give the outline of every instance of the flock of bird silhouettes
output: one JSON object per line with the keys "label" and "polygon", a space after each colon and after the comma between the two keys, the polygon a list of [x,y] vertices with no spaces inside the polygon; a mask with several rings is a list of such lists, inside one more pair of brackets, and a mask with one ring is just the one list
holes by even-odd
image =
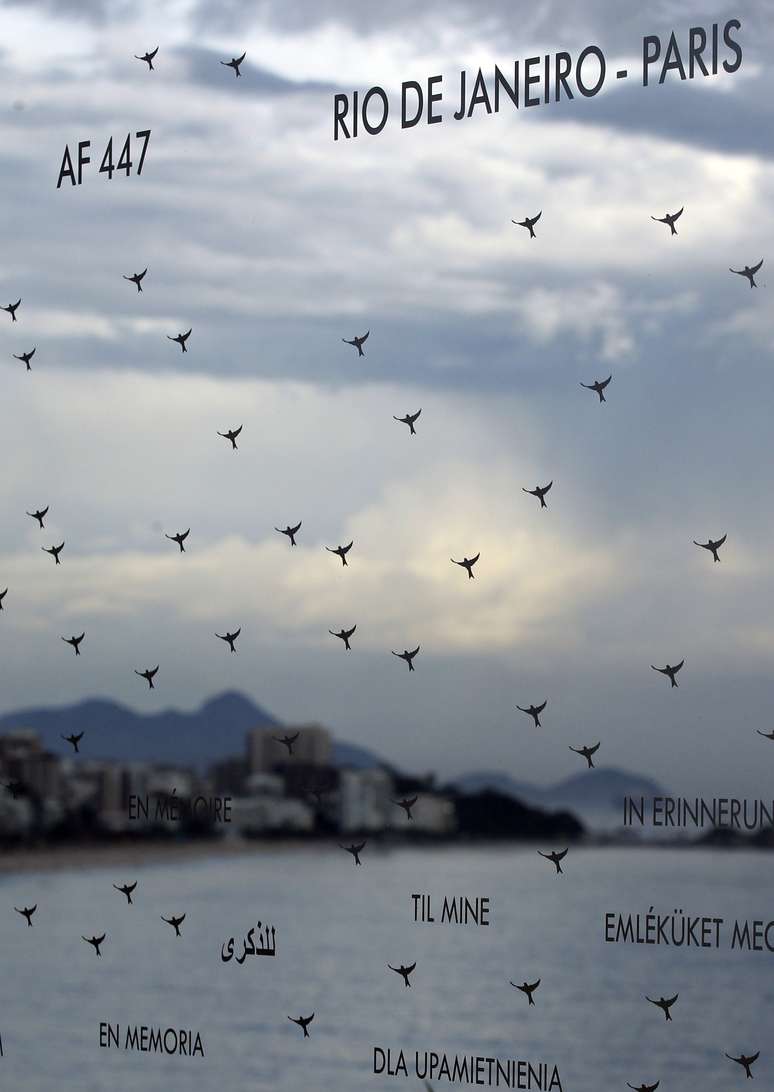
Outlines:
{"label": "flock of bird silhouettes", "polygon": [[[600,404],[606,402],[605,392],[612,381],[612,374],[605,379],[579,385],[596,393]],[[516,706],[518,710],[531,717],[536,728],[541,728],[540,714],[547,708],[547,699],[538,705]],[[719,539],[702,542],[694,541],[695,545],[710,552],[715,563],[720,560],[718,552],[727,540],[724,533]],[[668,998],[645,998],[648,1002],[661,1009],[667,1021],[672,1021],[671,1010],[679,995]],[[591,745],[568,748],[586,760],[588,769],[594,768],[593,756],[600,748],[601,742]],[[677,664],[651,668],[669,678],[672,689],[678,687],[676,676],[685,663],[684,659]],[[554,483],[552,479],[545,485],[522,491],[537,498],[541,509],[547,509],[546,498]],[[512,223],[527,230],[531,239],[537,238],[535,227],[542,217],[542,211]],[[751,1065],[760,1057],[758,1052],[752,1055],[724,1056],[743,1067],[747,1078],[752,1078]],[[668,226],[673,237],[677,235],[676,223],[685,210],[681,208],[676,212],[650,218]],[[755,275],[764,263],[762,258],[758,264],[728,271],[747,278],[751,288],[756,287]],[[535,1006],[534,994],[542,980],[538,979],[531,983],[509,983],[527,996],[529,1006]],[[364,334],[341,340],[356,349],[359,358],[365,357],[364,346],[371,333],[368,329]],[[565,850],[537,853],[555,866],[557,875],[562,873],[561,863],[569,852]],[[409,672],[415,672],[414,663],[421,646],[412,650],[392,651],[392,655],[405,661]],[[469,580],[474,579],[473,569],[481,555],[479,550],[474,556],[460,560],[450,559],[453,564],[465,569]],[[414,426],[422,412],[422,408],[393,419],[408,426],[410,436],[418,435]],[[339,847],[351,855],[356,866],[363,865],[360,856],[367,843],[365,839],[361,842]],[[350,640],[358,627],[354,625],[329,633],[342,641],[347,652],[351,651]],[[402,977],[405,987],[411,987],[409,977],[417,966],[416,961],[408,965],[386,966]],[[355,544],[351,540],[349,544],[324,548],[340,558],[343,568],[348,566],[347,556]],[[297,546],[296,537],[302,526],[301,522],[274,530],[288,538],[291,547]],[[228,645],[231,653],[236,652],[235,643],[241,632],[241,626],[224,634],[214,633],[216,637]],[[147,267],[138,273],[122,274],[122,278],[135,285],[138,293],[143,293],[143,282],[148,272]],[[237,439],[244,429],[241,425],[217,434],[229,442],[233,451],[238,450]],[[166,337],[180,346],[182,354],[188,352],[187,343],[193,331],[191,326],[188,331]],[[80,647],[86,635],[84,630],[80,635],[62,636],[61,640],[73,647],[76,657],[81,655]],[[412,820],[412,809],[418,799],[417,795],[392,802],[404,810],[408,820]],[[165,537],[178,545],[181,553],[185,553],[185,543],[192,531],[188,529]],[[100,948],[107,938],[107,932],[83,938],[101,958]],[[131,884],[111,885],[126,897],[128,905],[133,905],[132,895],[138,885],[136,881]],[[134,672],[147,681],[149,689],[154,689],[154,680],[159,670],[157,666]],[[304,1038],[309,1038],[309,1026],[314,1018],[313,1012],[309,1017],[287,1018],[302,1029]],[[26,512],[43,531],[49,507]],[[31,371],[31,361],[37,351],[35,346],[28,351],[11,354]],[[287,748],[289,758],[293,754],[293,745],[301,734],[272,737]],[[181,936],[180,927],[187,915],[160,918],[174,929],[176,938]],[[240,77],[240,66],[247,56],[244,52],[241,56],[219,63],[233,69],[236,77]],[[58,545],[40,547],[60,565],[60,555],[65,545],[64,541]],[[149,72],[154,70],[153,61],[160,50],[156,49],[134,57],[148,65]],[[29,928],[38,903],[30,907],[14,908],[26,921]],[[1,308],[9,313],[13,324],[17,322],[17,311],[22,303],[22,298]],[[79,744],[85,732],[61,737],[71,744],[75,753],[79,753]],[[15,800],[25,789],[20,782],[11,782],[5,786]],[[660,1082],[651,1085],[627,1086],[637,1092],[655,1092]],[[7,587],[0,595],[0,612],[4,609],[3,603],[8,591]],[[322,789],[314,789],[313,793],[320,803]],[[760,734],[774,740],[774,732]],[[425,1082],[429,1092],[433,1092],[429,1082]]]}

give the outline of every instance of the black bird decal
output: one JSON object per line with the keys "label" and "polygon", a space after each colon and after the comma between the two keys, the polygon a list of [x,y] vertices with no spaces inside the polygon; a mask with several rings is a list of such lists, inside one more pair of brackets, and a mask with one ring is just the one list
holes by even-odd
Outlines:
{"label": "black bird decal", "polygon": [[685,663],[684,658],[680,663],[674,666],[667,665],[663,668],[658,668],[651,664],[652,669],[667,676],[670,679],[672,688],[676,688],[678,685],[676,681],[675,676],[681,669]]}
{"label": "black bird decal", "polygon": [[26,512],[27,515],[37,520],[39,523],[41,529],[44,529],[44,525],[43,520],[48,511],[50,506],[48,506],[42,510],[38,510],[34,512]]}
{"label": "black bird decal", "polygon": [[406,798],[399,800],[392,800],[393,803],[403,808],[406,813],[408,820],[412,819],[411,809],[417,801],[418,797],[416,795],[412,798]]}
{"label": "black bird decal", "polygon": [[272,737],[273,740],[286,746],[288,750],[289,755],[293,755],[293,743],[299,738],[300,732],[296,732],[294,736]]}
{"label": "black bird decal", "polygon": [[534,226],[539,220],[542,215],[542,210],[533,217],[527,217],[522,221],[517,222],[513,220],[511,221],[514,225],[523,227],[529,230],[530,237],[535,238]]}
{"label": "black bird decal", "polygon": [[580,383],[581,386],[587,389],[595,391],[598,395],[600,403],[607,401],[604,394],[604,391],[611,381],[612,377],[612,373],[606,380],[596,380],[591,384]]}
{"label": "black bird decal", "polygon": [[353,856],[355,865],[362,865],[359,856],[360,853],[366,845],[367,840],[365,840],[359,844],[353,844],[349,846],[344,846],[339,843],[339,847],[346,850],[348,852]]}
{"label": "black bird decal", "polygon": [[136,880],[132,885],[112,885],[115,889],[124,894],[127,898],[128,904],[132,906],[132,893],[138,885]]}
{"label": "black bird decal", "polygon": [[176,936],[181,937],[180,926],[185,919],[186,914],[182,914],[181,916],[168,919],[160,916],[162,921],[174,927]]}
{"label": "black bird decal", "polygon": [[327,631],[332,635],[337,637],[343,641],[347,651],[351,651],[351,647],[348,639],[353,635],[357,627],[356,624],[348,630],[341,629],[337,634],[333,631]]}
{"label": "black bird decal", "polygon": [[166,534],[165,535],[169,540],[174,541],[178,544],[181,552],[185,552],[184,543],[190,533],[190,528],[185,532],[181,533],[177,533],[171,536]]}
{"label": "black bird decal", "polygon": [[27,352],[23,352],[22,354],[12,354],[15,359],[25,363],[27,371],[31,371],[30,361],[36,352],[36,347],[33,347],[33,349]]}
{"label": "black bird decal", "polygon": [[44,547],[41,547],[42,550],[50,554],[55,558],[55,562],[57,565],[61,564],[59,559],[59,555],[65,544],[64,540],[60,545],[48,548]]}
{"label": "black bird decal", "polygon": [[472,569],[480,557],[480,552],[470,559],[464,557],[462,561],[455,561],[454,559],[450,559],[454,564],[464,568],[467,570],[469,579],[474,579],[474,575]]}
{"label": "black bird decal", "polygon": [[123,278],[131,282],[135,283],[138,293],[143,291],[141,284],[141,282],[148,270],[147,268],[140,273],[135,273],[130,276],[122,275]]}
{"label": "black bird decal", "polygon": [[752,267],[745,265],[742,270],[734,270],[729,267],[729,271],[738,275],[743,276],[748,278],[751,288],[757,287],[754,276],[762,266],[764,260],[762,258],[759,263]]}
{"label": "black bird decal", "polygon": [[76,656],[81,655],[79,646],[85,636],[85,631],[79,636],[73,636],[68,638],[62,637],[61,639],[66,643],[70,644],[74,648]]}
{"label": "black bird decal", "polygon": [[346,555],[353,546],[353,540],[347,545],[334,548],[325,547],[326,551],[336,554],[341,558],[342,564],[343,566],[347,566]]}
{"label": "black bird decal", "polygon": [[153,680],[159,669],[159,664],[153,669],[147,669],[143,671],[138,671],[135,669],[134,673],[141,677],[145,678],[149,685],[149,689],[155,689]]}
{"label": "black bird decal", "polygon": [[563,872],[560,863],[568,853],[568,848],[558,853],[554,851],[548,854],[538,851],[539,854],[546,859],[550,860],[555,864],[557,873],[558,874]]}
{"label": "black bird decal", "polygon": [[282,529],[275,527],[275,530],[287,536],[290,540],[291,546],[296,546],[295,535],[299,530],[302,525],[302,521],[301,521],[294,527],[288,526],[284,529]]}
{"label": "black bird decal", "polygon": [[243,425],[240,425],[237,429],[226,431],[228,432],[218,432],[217,434],[231,442],[233,450],[238,450],[236,439],[242,431]]}
{"label": "black bird decal", "polygon": [[392,651],[392,654],[398,658],[404,659],[407,662],[409,671],[414,671],[413,660],[420,650],[420,645],[415,650],[411,651],[405,650],[401,653]]}
{"label": "black bird decal", "polygon": [[659,1087],[660,1081],[655,1082],[655,1084],[651,1085],[642,1084],[641,1086],[634,1086],[627,1082],[627,1086],[633,1090],[633,1092],[654,1092]]}
{"label": "black bird decal", "polygon": [[553,484],[553,479],[545,486],[536,486],[535,489],[529,490],[522,487],[522,491],[539,498],[541,508],[547,508],[545,501],[545,496],[551,488]]}
{"label": "black bird decal", "polygon": [[215,636],[229,644],[231,653],[236,652],[234,644],[241,631],[241,626],[236,631],[222,635],[216,633]]}
{"label": "black bird decal", "polygon": [[4,591],[0,592],[0,610],[3,610],[3,601],[8,592],[8,588],[7,587]]}
{"label": "black bird decal", "polygon": [[11,314],[12,319],[13,323],[17,321],[16,315],[15,313],[17,309],[22,301],[21,298],[14,304],[10,304],[1,308],[5,310]]}
{"label": "black bird decal", "polygon": [[412,973],[416,966],[416,962],[415,962],[409,966],[401,965],[398,967],[393,967],[388,964],[388,968],[401,975],[404,980],[405,987],[410,988],[409,975]]}
{"label": "black bird decal", "polygon": [[19,909],[14,907],[15,911],[26,918],[28,927],[32,927],[32,923],[31,918],[37,908],[37,904],[36,904],[30,908]]}
{"label": "black bird decal", "polygon": [[511,985],[526,994],[528,998],[529,1005],[535,1005],[532,995],[533,993],[540,984],[541,980],[539,978],[536,982],[530,984],[525,981],[523,984],[519,985],[509,980]]}
{"label": "black bird decal", "polygon": [[533,718],[536,727],[541,727],[541,723],[539,717],[540,713],[547,707],[547,698],[540,706],[531,705],[526,708],[518,706],[516,708]]}
{"label": "black bird decal", "polygon": [[757,733],[766,738],[770,740],[774,741],[774,731],[766,733],[756,729]]}
{"label": "black bird decal", "polygon": [[101,957],[100,946],[106,938],[106,934],[104,934],[100,937],[87,938],[82,936],[83,940],[92,945],[95,949],[97,956]]}
{"label": "black bird decal", "polygon": [[693,540],[694,544],[711,552],[713,556],[714,562],[720,561],[717,550],[726,542],[727,534],[725,534],[718,540],[714,541],[710,539],[705,543],[701,543]]}
{"label": "black bird decal", "polygon": [[671,1006],[675,1003],[679,996],[679,993],[670,999],[666,999],[662,997],[657,1000],[654,1000],[646,996],[646,1000],[663,1010],[667,1021],[671,1021],[672,1019],[670,1011]]}
{"label": "black bird decal", "polygon": [[152,52],[146,52],[143,56],[134,55],[135,58],[145,62],[149,65],[149,70],[155,70],[152,62],[158,52],[159,47],[157,46]]}
{"label": "black bird decal", "polygon": [[393,415],[393,419],[401,423],[405,424],[409,427],[410,435],[416,435],[416,431],[414,427],[414,424],[422,412],[421,407],[415,414],[406,414],[406,416],[399,418]]}
{"label": "black bird decal", "polygon": [[62,739],[70,743],[73,747],[75,753],[79,753],[79,748],[78,744],[83,737],[85,731],[81,731],[78,735],[74,733],[68,736],[65,736],[60,734]]}
{"label": "black bird decal", "polygon": [[592,758],[601,745],[601,741],[592,746],[584,746],[577,748],[570,746],[569,749],[578,754],[583,756],[588,761],[588,769],[595,768]]}
{"label": "black bird decal", "polygon": [[222,65],[234,68],[236,77],[240,77],[239,67],[246,57],[246,52],[245,52],[238,58],[233,58],[227,62],[219,61]]}
{"label": "black bird decal", "polygon": [[288,1019],[295,1023],[303,1029],[304,1037],[310,1037],[308,1030],[308,1026],[314,1018],[314,1011],[309,1017],[303,1018],[305,1017],[293,1018],[288,1016]]}
{"label": "black bird decal", "polygon": [[662,223],[668,225],[670,228],[670,235],[676,235],[678,234],[675,227],[675,223],[683,213],[685,207],[681,207],[679,211],[673,214],[666,213],[664,217],[660,218],[650,216],[653,221]]}
{"label": "black bird decal", "polygon": [[363,352],[362,347],[370,334],[370,330],[361,336],[356,336],[350,340],[342,338],[343,342],[351,345],[357,349],[359,358],[365,355]]}
{"label": "black bird decal", "polygon": [[3,783],[3,787],[9,792],[14,800],[18,799],[20,795],[24,795],[26,790],[24,784],[19,781],[12,781],[8,783]]}
{"label": "black bird decal", "polygon": [[745,1070],[746,1078],[751,1080],[753,1077],[750,1067],[758,1058],[760,1054],[760,1050],[751,1056],[740,1055],[739,1057],[734,1057],[724,1052],[726,1058],[733,1061],[742,1066]]}
{"label": "black bird decal", "polygon": [[179,334],[173,338],[167,335],[167,339],[171,340],[180,344],[182,352],[187,352],[186,342],[192,331],[191,327],[188,332]]}

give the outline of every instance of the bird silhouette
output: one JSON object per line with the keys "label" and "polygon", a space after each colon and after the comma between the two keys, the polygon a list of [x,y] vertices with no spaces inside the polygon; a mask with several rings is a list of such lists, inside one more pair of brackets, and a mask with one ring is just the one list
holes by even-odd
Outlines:
{"label": "bird silhouette", "polygon": [[569,749],[578,754],[583,756],[588,761],[588,769],[595,768],[593,763],[592,756],[599,748],[601,744],[599,741],[596,745],[590,746],[584,746],[577,748],[570,746]]}
{"label": "bird silhouette", "polygon": [[79,646],[85,636],[85,631],[79,636],[73,636],[68,638],[62,637],[61,639],[66,643],[70,644],[74,648],[76,656],[81,655]]}
{"label": "bird silhouette", "polygon": [[415,650],[411,651],[405,650],[401,653],[392,651],[392,654],[398,658],[404,659],[407,662],[409,671],[414,671],[413,660],[420,650],[420,645]]}
{"label": "bird silhouette", "polygon": [[760,1054],[760,1050],[754,1054],[750,1056],[741,1055],[738,1057],[734,1057],[724,1052],[726,1058],[733,1061],[742,1066],[745,1070],[746,1079],[752,1079],[753,1075],[750,1068],[753,1063],[757,1060]]}
{"label": "bird silhouette", "polygon": [[710,539],[705,543],[701,543],[693,540],[694,544],[711,552],[713,556],[713,561],[718,563],[719,559],[717,550],[726,542],[727,534],[725,534],[718,540],[714,541]]}
{"label": "bird silhouette", "polygon": [[651,664],[652,669],[667,676],[670,679],[672,688],[676,688],[678,685],[676,681],[675,676],[681,669],[685,663],[684,658],[680,663],[674,666],[667,665],[663,668],[658,668]]}
{"label": "bird silhouette", "polygon": [[191,327],[188,332],[179,334],[173,338],[167,335],[167,339],[180,344],[182,352],[187,352],[186,342],[192,331]]}
{"label": "bird silhouette", "polygon": [[104,934],[100,937],[87,938],[82,936],[83,940],[92,945],[95,949],[97,956],[101,957],[100,946],[106,938],[106,934]]}
{"label": "bird silhouette", "polygon": [[289,755],[293,755],[293,743],[299,738],[300,732],[297,731],[293,736],[286,735],[283,737],[272,737],[273,740],[286,746],[288,750]]}
{"label": "bird silhouette", "polygon": [[587,389],[595,391],[598,395],[600,403],[607,401],[604,394],[604,391],[611,381],[612,377],[612,373],[606,380],[596,380],[591,384],[580,383],[581,386]]}
{"label": "bird silhouette", "polygon": [[308,1030],[308,1026],[314,1018],[314,1012],[308,1017],[293,1018],[288,1016],[288,1019],[295,1023],[303,1029],[304,1037],[310,1037]]}
{"label": "bird silhouette", "polygon": [[145,678],[149,685],[149,689],[155,689],[153,680],[159,669],[159,664],[153,669],[147,669],[143,671],[138,671],[135,669],[134,673],[141,677]]}
{"label": "bird silhouette", "polygon": [[238,450],[236,442],[236,437],[242,432],[243,425],[240,425],[237,429],[226,431],[228,432],[218,432],[217,434],[222,437],[225,438],[231,442],[233,450]]}
{"label": "bird silhouette", "polygon": [[281,529],[275,526],[275,530],[287,536],[290,540],[291,546],[296,546],[295,535],[299,530],[302,525],[302,521],[300,521],[294,528],[288,525],[285,529]]}
{"label": "bird silhouette", "polygon": [[55,562],[57,565],[61,564],[59,559],[59,555],[65,544],[64,540],[60,545],[48,548],[44,547],[41,547],[42,550],[50,554],[55,558]]}
{"label": "bird silhouette", "polygon": [[346,555],[353,546],[353,540],[347,545],[334,548],[325,547],[326,551],[330,552],[339,556],[341,559],[343,567],[347,566]]}
{"label": "bird silhouette", "polygon": [[149,65],[149,70],[155,70],[152,62],[158,52],[159,47],[157,46],[152,52],[146,52],[143,56],[134,55],[135,58],[145,62]]}
{"label": "bird silhouette", "polygon": [[536,497],[540,500],[540,504],[541,508],[547,508],[545,501],[545,496],[551,488],[553,484],[553,479],[545,486],[536,486],[535,489],[529,490],[522,487],[522,491]]}
{"label": "bird silhouette", "polygon": [[365,840],[359,844],[353,844],[349,846],[344,846],[339,843],[339,847],[346,850],[348,852],[353,856],[355,865],[362,865],[359,856],[360,853],[366,845],[367,840]]}
{"label": "bird silhouette", "polygon": [[180,926],[185,919],[186,914],[182,914],[181,916],[168,919],[160,915],[162,921],[174,927],[176,936],[181,937]]}
{"label": "bird silhouette", "polygon": [[215,636],[229,644],[231,653],[236,652],[234,644],[241,631],[241,626],[236,631],[222,635],[216,633]]}
{"label": "bird silhouette", "polygon": [[406,416],[399,418],[393,415],[393,419],[401,423],[405,424],[409,427],[410,435],[416,435],[416,431],[414,427],[414,424],[422,412],[421,407],[415,414],[406,414]]}
{"label": "bird silhouette", "polygon": [[354,338],[350,340],[342,338],[343,342],[351,345],[357,349],[359,358],[365,355],[363,352],[362,346],[369,336],[370,330],[361,336],[354,336]]}
{"label": "bird silhouette", "polygon": [[464,568],[467,570],[469,579],[474,579],[474,575],[472,571],[473,567],[480,557],[480,552],[473,557],[469,559],[465,557],[462,561],[456,561],[452,558],[451,560],[454,564]]}
{"label": "bird silhouette", "polygon": [[538,851],[539,854],[546,859],[551,861],[555,864],[557,873],[558,874],[563,872],[560,863],[568,853],[568,848],[558,853],[554,851],[548,854]]}
{"label": "bird silhouette", "polygon": [[130,276],[122,275],[123,279],[132,282],[136,285],[138,293],[143,291],[141,284],[141,282],[148,270],[147,267],[140,273],[135,273]]}
{"label": "bird silhouette", "polygon": [[28,927],[32,927],[32,923],[31,918],[37,908],[37,904],[29,908],[25,908],[19,909],[14,907],[15,911],[26,918]]}
{"label": "bird silhouette", "polygon": [[535,1005],[532,995],[533,993],[540,984],[541,980],[539,978],[536,982],[530,984],[525,981],[523,984],[519,985],[509,980],[511,985],[527,995],[528,999],[529,1005]]}
{"label": "bird silhouette", "polygon": [[17,321],[16,315],[16,311],[22,301],[21,297],[15,304],[10,304],[1,308],[2,309],[10,313],[13,322]]}
{"label": "bird silhouette", "polygon": [[178,544],[181,552],[185,552],[184,543],[190,533],[190,527],[186,532],[178,533],[171,536],[166,534],[165,535],[169,540],[174,541]]}
{"label": "bird silhouette", "polygon": [[767,739],[774,741],[774,731],[768,732],[768,733],[760,731],[761,730],[756,729],[757,733]]}
{"label": "bird silhouette", "polygon": [[522,221],[518,221],[513,220],[511,221],[514,225],[523,227],[528,229],[531,238],[535,238],[534,225],[538,222],[542,215],[542,210],[533,217],[527,217]]}
{"label": "bird silhouette", "polygon": [[409,966],[401,965],[398,968],[388,964],[388,968],[401,975],[404,980],[405,987],[410,988],[411,984],[409,981],[409,975],[412,973],[416,966],[416,962],[415,962]]}
{"label": "bird silhouette", "polygon": [[743,276],[748,278],[751,288],[757,287],[754,276],[762,266],[764,259],[761,259],[759,263],[752,267],[745,265],[742,270],[736,270],[729,267],[729,271],[738,275]]}
{"label": "bird silhouette", "polygon": [[675,223],[683,213],[685,207],[681,207],[679,211],[673,214],[666,213],[664,217],[660,218],[650,216],[653,221],[662,223],[668,225],[670,228],[670,235],[676,235],[678,234],[675,227]]}
{"label": "bird silhouette", "polygon": [[118,891],[122,893],[126,896],[129,905],[133,905],[131,896],[137,885],[137,880],[132,885],[122,885],[120,886],[115,884],[111,885]]}
{"label": "bird silhouette", "polygon": [[646,996],[646,1000],[663,1010],[667,1021],[671,1021],[672,1019],[670,1011],[671,1006],[675,1003],[679,996],[679,993],[668,999],[662,997],[657,1000],[654,1000]]}
{"label": "bird silhouette", "polygon": [[642,1084],[641,1086],[634,1086],[627,1082],[627,1086],[633,1090],[633,1092],[654,1092],[659,1087],[660,1081],[655,1082],[655,1084],[651,1085]]}
{"label": "bird silhouette", "polygon": [[221,65],[222,65],[234,68],[236,77],[240,77],[239,67],[246,57],[246,52],[245,52],[238,58],[233,58],[227,62],[220,61]]}
{"label": "bird silhouette", "polygon": [[3,610],[3,601],[8,592],[8,588],[7,587],[4,591],[0,592],[0,610]]}
{"label": "bird silhouette", "polygon": [[516,708],[533,718],[536,727],[541,727],[541,723],[539,717],[540,713],[547,707],[547,698],[540,706],[531,705],[526,708],[517,705]]}
{"label": "bird silhouette", "polygon": [[25,794],[26,790],[24,783],[17,780],[7,783],[3,783],[3,787],[9,792],[14,800],[18,799],[20,796]]}
{"label": "bird silhouette", "polygon": [[328,630],[331,635],[337,637],[343,641],[347,651],[351,651],[351,647],[349,643],[349,639],[354,633],[357,627],[356,625],[355,625],[348,630],[341,629],[338,633]]}
{"label": "bird silhouette", "polygon": [[27,352],[23,352],[22,354],[12,354],[15,359],[25,363],[27,371],[31,371],[30,361],[36,352],[36,347],[33,347],[33,349]]}
{"label": "bird silhouette", "polygon": [[48,506],[42,510],[38,510],[34,512],[26,512],[27,515],[37,520],[41,529],[45,528],[43,520],[46,515],[48,511],[50,506]]}
{"label": "bird silhouette", "polygon": [[79,753],[79,741],[83,738],[84,730],[77,734],[74,733],[68,736],[60,735],[63,740],[69,742],[73,747],[75,753]]}
{"label": "bird silhouette", "polygon": [[412,819],[411,809],[417,801],[418,797],[416,794],[413,798],[406,798],[399,800],[392,800],[393,803],[403,808],[406,813],[408,820]]}

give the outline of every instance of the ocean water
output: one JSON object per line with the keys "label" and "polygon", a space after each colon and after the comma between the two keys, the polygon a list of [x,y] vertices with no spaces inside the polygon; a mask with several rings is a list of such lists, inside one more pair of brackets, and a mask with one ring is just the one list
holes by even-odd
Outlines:
{"label": "ocean water", "polygon": [[[774,918],[774,858],[765,852],[571,847],[561,875],[531,847],[363,850],[361,867],[335,846],[285,850],[259,849],[254,855],[116,868],[13,875],[0,877],[0,1038],[0,1089],[95,1092],[205,1092],[298,1092],[303,1089],[342,1092],[423,1087],[414,1074],[414,1051],[518,1059],[557,1067],[563,1090],[594,1092],[661,1080],[661,1091],[701,1088],[703,1092],[741,1087],[745,1072],[722,1055],[762,1052],[752,1071],[768,1087],[774,1076],[771,1024],[774,981],[772,952],[730,950],[731,924],[735,918]],[[605,912],[646,913],[650,909],[724,918],[720,948],[686,948],[604,943]],[[124,1049],[126,1027],[187,1028],[200,1033],[205,1057],[168,1056]],[[232,936],[240,954],[244,936],[259,920],[276,928],[277,958],[250,957],[241,965],[221,961],[221,947]],[[441,924],[442,898],[454,895],[490,898],[489,926]],[[373,1073],[374,1047],[404,1053],[409,1076]],[[430,893],[436,923],[414,923],[412,893]],[[680,993],[671,1022],[643,999]],[[100,1048],[100,1021],[119,1025],[120,1048]],[[533,1007],[508,983],[541,979]],[[133,907],[110,885],[138,880]],[[107,932],[101,959],[79,938]],[[410,990],[387,966],[414,963]],[[315,1012],[309,1039],[287,1019]],[[159,917],[186,914],[180,939]],[[12,908],[39,904],[32,929]],[[441,1076],[433,1081],[436,1092],[451,1085]]]}

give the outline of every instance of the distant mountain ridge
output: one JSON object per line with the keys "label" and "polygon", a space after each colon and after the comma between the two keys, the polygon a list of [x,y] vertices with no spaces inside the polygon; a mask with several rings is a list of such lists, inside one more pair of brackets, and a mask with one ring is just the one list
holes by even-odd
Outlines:
{"label": "distant mountain ridge", "polygon": [[578,810],[620,809],[625,796],[642,796],[665,795],[665,790],[653,779],[612,767],[602,767],[581,771],[551,785],[543,786],[516,780],[501,772],[476,772],[464,775],[453,782],[454,787],[465,793],[474,793],[491,788],[533,806],[545,808],[570,808]]}

